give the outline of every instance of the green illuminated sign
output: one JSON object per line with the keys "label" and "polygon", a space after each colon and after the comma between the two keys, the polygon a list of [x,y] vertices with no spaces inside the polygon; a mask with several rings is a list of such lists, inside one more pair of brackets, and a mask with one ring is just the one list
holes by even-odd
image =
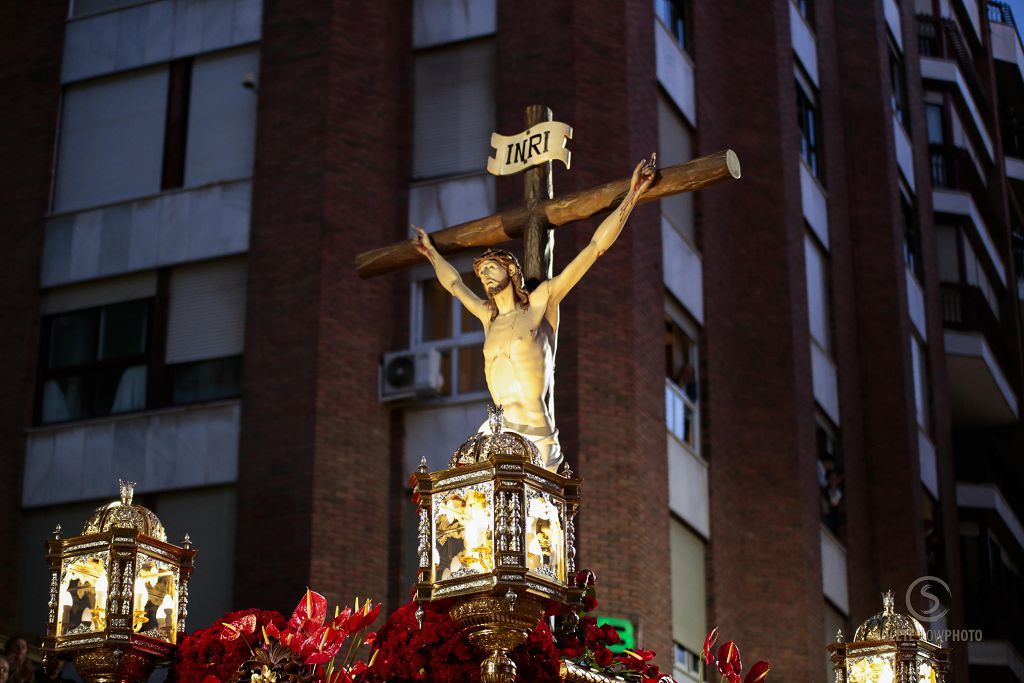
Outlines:
{"label": "green illuminated sign", "polygon": [[607,624],[612,626],[618,633],[621,640],[620,644],[609,646],[611,652],[620,653],[627,649],[636,649],[635,631],[634,626],[630,620],[626,619],[602,616],[597,616],[597,622],[599,626]]}

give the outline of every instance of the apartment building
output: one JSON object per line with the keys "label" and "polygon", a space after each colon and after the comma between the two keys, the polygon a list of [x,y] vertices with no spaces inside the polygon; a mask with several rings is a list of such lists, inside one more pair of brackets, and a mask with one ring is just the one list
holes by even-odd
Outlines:
{"label": "apartment building", "polygon": [[[637,208],[623,234],[562,305],[556,380],[556,416],[568,462],[584,479],[578,560],[598,573],[602,615],[621,619],[684,680],[695,678],[704,633],[714,624],[788,680],[832,680],[824,646],[878,610],[878,592],[892,588],[939,629],[981,629],[981,642],[953,642],[957,680],[1024,680],[1024,649],[1013,616],[1022,599],[1021,338],[1020,232],[1024,185],[1024,50],[1007,7],[971,0],[696,2],[681,0],[423,0],[352,5],[321,0],[74,0],[70,3],[22,3],[3,9],[2,83],[18,95],[4,111],[9,247],[0,254],[3,278],[0,461],[10,474],[0,539],[12,551],[0,580],[18,589],[0,596],[0,624],[40,631],[46,592],[42,542],[58,522],[71,531],[127,477],[176,539],[188,531],[200,555],[191,586],[190,628],[204,626],[228,608],[256,605],[286,609],[307,583],[333,598],[370,594],[394,607],[406,601],[415,568],[415,519],[405,482],[422,457],[435,469],[486,417],[480,327],[438,286],[426,265],[364,281],[353,272],[356,253],[408,237],[410,222],[435,230],[520,204],[521,181],[485,173],[491,132],[519,132],[525,106],[542,102],[574,129],[572,170],[555,169],[556,196],[623,177],[653,150],[662,166],[732,147],[743,162],[743,180]],[[594,220],[555,231],[555,270],[590,241]],[[395,361],[427,378],[408,392],[393,392],[386,382]],[[937,611],[912,586],[929,575],[949,586]],[[452,261],[469,274],[472,253]]]}

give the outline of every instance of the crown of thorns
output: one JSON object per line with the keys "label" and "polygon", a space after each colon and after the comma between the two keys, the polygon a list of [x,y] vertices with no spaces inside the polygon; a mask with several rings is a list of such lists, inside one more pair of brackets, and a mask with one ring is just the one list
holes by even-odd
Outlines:
{"label": "crown of thorns", "polygon": [[501,249],[487,249],[483,254],[474,260],[473,265],[474,272],[479,276],[479,269],[482,264],[488,261],[495,261],[501,264],[508,270],[508,265],[514,265],[516,270],[516,276],[522,281],[522,269],[518,260],[515,255],[508,251]]}

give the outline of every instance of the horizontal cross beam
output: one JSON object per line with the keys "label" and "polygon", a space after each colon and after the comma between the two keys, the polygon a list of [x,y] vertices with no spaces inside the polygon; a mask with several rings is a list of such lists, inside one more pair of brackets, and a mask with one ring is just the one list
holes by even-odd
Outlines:
{"label": "horizontal cross beam", "polygon": [[[653,184],[640,198],[640,203],[656,200],[677,194],[698,190],[726,180],[740,178],[740,163],[735,153],[729,149],[659,170]],[[446,254],[470,248],[492,246],[520,237],[531,215],[526,208],[515,208],[500,213],[463,223],[430,234],[439,253]],[[630,179],[626,178],[539,203],[535,212],[547,226],[558,227],[589,218],[603,211],[614,209],[628,193]],[[391,272],[418,263],[424,259],[408,240],[359,254],[356,258],[356,269],[360,277],[367,278]]]}

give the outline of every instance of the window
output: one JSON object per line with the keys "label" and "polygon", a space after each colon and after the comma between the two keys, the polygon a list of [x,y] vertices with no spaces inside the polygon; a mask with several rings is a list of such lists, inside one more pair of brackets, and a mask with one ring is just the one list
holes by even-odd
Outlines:
{"label": "window", "polygon": [[911,354],[914,389],[915,408],[916,418],[919,429],[927,435],[930,435],[930,422],[929,417],[930,393],[928,367],[928,361],[926,353],[926,348],[916,335],[912,334],[910,339],[911,345]]}
{"label": "window", "polygon": [[817,478],[818,482],[821,521],[838,539],[843,531],[844,493],[844,474],[836,429],[826,417],[819,415],[816,420]]}
{"label": "window", "polygon": [[908,97],[905,67],[902,58],[895,49],[890,45],[889,61],[892,91],[891,96],[891,106],[896,117],[906,131],[910,130],[910,119],[908,107]]}
{"label": "window", "polygon": [[[435,278],[431,277],[415,283],[413,297],[413,347],[436,347],[441,354],[443,383],[441,396],[479,395],[487,391],[482,354],[483,330],[479,320],[463,308],[461,304],[445,290]],[[484,297],[485,293],[477,278],[471,275],[462,279],[479,296]]]}
{"label": "window", "polygon": [[816,177],[822,178],[822,170],[820,166],[819,131],[819,123],[815,105],[799,82],[796,83],[798,122],[801,135],[801,155]]}
{"label": "window", "polygon": [[808,233],[805,237],[805,259],[807,298],[810,334],[823,351],[831,352],[830,290],[827,255],[814,237]]}
{"label": "window", "polygon": [[674,651],[675,671],[679,676],[696,680],[696,653],[701,651],[706,633],[705,559],[706,547],[705,540],[674,516],[670,520],[670,560],[671,582],[672,636],[675,644]]}
{"label": "window", "polygon": [[245,260],[238,257],[178,267],[158,276],[152,272],[55,289],[45,293],[37,414],[38,423],[51,423],[108,416],[121,413],[237,397],[240,393],[245,299]]}
{"label": "window", "polygon": [[913,206],[904,191],[900,190],[900,203],[903,240],[903,249],[904,259],[907,267],[920,283],[923,279],[923,270],[922,251],[917,214]]}
{"label": "window", "polygon": [[687,52],[692,52],[690,31],[691,21],[691,10],[689,0],[655,0],[654,4],[655,14],[662,22],[674,37],[678,45]]}
{"label": "window", "polygon": [[46,316],[43,320],[42,388],[38,413],[40,422],[49,423],[97,417],[145,409],[147,403],[148,347],[152,299],[143,299]]}
{"label": "window", "polygon": [[944,121],[944,108],[942,104],[932,103],[926,103],[925,107],[927,127],[928,140],[930,144],[934,144],[941,145],[945,144]]}
{"label": "window", "polygon": [[677,679],[684,678],[695,681],[699,681],[701,658],[700,654],[689,649],[677,642],[673,642],[674,658],[674,674]]}
{"label": "window", "polygon": [[814,4],[813,0],[796,0],[796,5],[801,15],[802,15],[809,25],[813,27],[814,23]]}
{"label": "window", "polygon": [[695,340],[696,335],[686,330],[674,316],[666,316],[665,324],[666,328],[665,349],[666,355],[666,421],[668,431],[695,453],[699,452],[699,416],[697,368],[698,358],[698,348]]}
{"label": "window", "polygon": [[71,211],[146,196],[163,190],[251,176],[255,131],[256,97],[242,83],[258,70],[258,52],[252,47],[177,60],[169,64],[69,85],[63,96],[53,204],[53,211]]}
{"label": "window", "polygon": [[418,52],[414,62],[414,122],[413,179],[425,179],[467,173],[481,173],[491,152],[490,137],[495,128],[495,45],[489,39]]}

